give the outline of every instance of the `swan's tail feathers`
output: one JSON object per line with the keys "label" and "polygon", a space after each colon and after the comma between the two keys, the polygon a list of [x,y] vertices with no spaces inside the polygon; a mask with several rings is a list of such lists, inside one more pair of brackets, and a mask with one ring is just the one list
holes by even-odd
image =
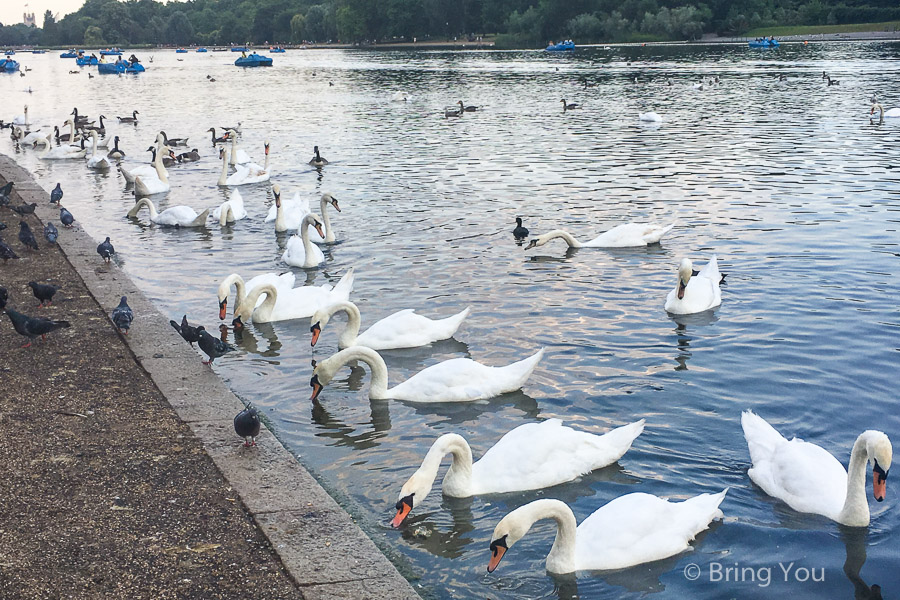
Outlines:
{"label": "swan's tail feathers", "polygon": [[354,271],[352,266],[334,287],[332,291],[333,293],[338,295],[345,300],[349,300],[350,293],[353,289],[354,279]]}
{"label": "swan's tail feathers", "polygon": [[599,437],[598,442],[605,448],[614,450],[613,456],[606,457],[606,464],[617,460],[623,456],[630,448],[636,438],[643,432],[645,424],[645,418],[636,422],[616,428]]}
{"label": "swan's tail feathers", "polygon": [[778,446],[787,440],[765,420],[748,410],[742,413],[741,423],[745,438],[747,442],[752,462],[755,465],[770,458]]}
{"label": "swan's tail feathers", "polygon": [[471,307],[466,307],[464,310],[457,314],[447,318],[438,321],[446,328],[443,330],[444,337],[440,339],[445,339],[453,336],[471,311]]}
{"label": "swan's tail feathers", "polygon": [[665,227],[660,228],[656,228],[643,237],[643,238],[647,244],[657,243],[670,231],[676,226],[677,222],[676,220],[669,225]]}
{"label": "swan's tail feathers", "polygon": [[532,356],[507,366],[506,369],[519,372],[518,382],[518,386],[512,389],[517,389],[523,385],[531,375],[533,371],[543,356],[544,354],[544,348],[542,348]]}
{"label": "swan's tail feathers", "polygon": [[205,225],[209,214],[210,210],[211,209],[207,208],[197,216],[197,218],[192,221],[191,224],[192,227],[200,227]]}
{"label": "swan's tail feathers", "polygon": [[707,264],[699,271],[698,276],[705,277],[718,284],[721,278],[718,267],[717,256],[713,255]]}
{"label": "swan's tail feathers", "polygon": [[134,183],[136,177],[132,173],[127,170],[119,163],[119,169],[125,179],[127,183]]}
{"label": "swan's tail feathers", "polygon": [[730,488],[726,488],[720,492],[713,494],[707,493],[701,494],[693,498],[686,500],[685,503],[689,503],[697,510],[698,524],[697,532],[705,530],[710,522],[715,519],[720,519],[724,517],[723,513],[719,507]]}

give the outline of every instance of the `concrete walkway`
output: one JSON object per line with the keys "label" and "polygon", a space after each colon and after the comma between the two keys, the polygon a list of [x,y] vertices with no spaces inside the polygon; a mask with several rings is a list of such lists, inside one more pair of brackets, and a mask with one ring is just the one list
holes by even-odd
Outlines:
{"label": "concrete walkway", "polygon": [[[7,156],[0,156],[0,179],[15,181],[12,205],[37,202],[37,214],[26,218],[40,245],[38,252],[26,249],[17,239],[19,215],[0,207],[0,220],[9,226],[0,235],[22,259],[0,263],[0,284],[9,290],[9,307],[24,313],[67,320],[72,324],[25,349],[6,315],[0,324],[0,427],[5,443],[0,446],[0,575],[0,596],[6,598],[193,598],[418,599],[416,592],[344,511],[278,441],[264,428],[255,448],[243,448],[231,424],[242,405],[138,289],[115,264],[106,265],[96,253],[97,243],[79,228],[63,229],[47,193]],[[107,316],[124,294],[137,315],[128,337],[120,337]],[[51,307],[40,310],[26,283],[31,280],[62,285]],[[50,220],[60,229],[58,248],[43,239],[43,223]]]}

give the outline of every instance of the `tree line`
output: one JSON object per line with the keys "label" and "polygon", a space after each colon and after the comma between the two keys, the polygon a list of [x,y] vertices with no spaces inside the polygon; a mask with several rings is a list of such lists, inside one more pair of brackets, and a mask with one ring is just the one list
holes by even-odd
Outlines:
{"label": "tree line", "polygon": [[125,46],[142,44],[203,45],[298,43],[370,43],[438,39],[469,39],[482,34],[496,34],[499,47],[541,47],[551,40],[572,39],[579,43],[695,39],[708,32],[735,36],[754,28],[780,25],[815,25],[878,22],[900,20],[900,7],[895,0],[708,0],[704,2],[676,0],[432,0],[192,0],[161,3],[154,0],[87,0],[79,10],[57,21],[50,11],[45,12],[42,27],[0,24],[0,46],[29,45],[80,47]]}

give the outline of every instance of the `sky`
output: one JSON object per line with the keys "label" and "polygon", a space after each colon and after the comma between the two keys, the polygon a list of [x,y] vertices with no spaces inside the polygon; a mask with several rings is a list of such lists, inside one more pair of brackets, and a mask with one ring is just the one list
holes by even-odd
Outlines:
{"label": "sky", "polygon": [[68,14],[76,11],[83,5],[85,0],[0,0],[0,24],[9,25],[23,22],[23,12],[35,13],[38,28],[42,25],[44,12],[49,9],[60,18]]}

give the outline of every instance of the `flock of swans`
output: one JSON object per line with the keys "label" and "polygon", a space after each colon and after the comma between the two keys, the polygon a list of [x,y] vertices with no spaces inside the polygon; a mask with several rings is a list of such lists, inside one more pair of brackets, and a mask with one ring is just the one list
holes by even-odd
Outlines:
{"label": "flock of swans", "polygon": [[[351,267],[334,286],[296,285],[295,273],[267,273],[245,281],[237,272],[226,277],[216,289],[220,320],[226,318],[232,286],[234,324],[261,323],[310,318],[311,346],[315,346],[336,313],[345,313],[349,320],[338,336],[338,353],[315,363],[310,383],[314,403],[343,366],[364,362],[371,372],[368,397],[421,404],[480,401],[522,388],[546,353],[543,349],[506,366],[489,366],[468,358],[454,358],[431,365],[391,388],[387,365],[379,350],[421,347],[453,337],[470,314],[468,306],[450,317],[434,320],[407,309],[388,315],[361,332],[361,311],[351,300],[355,273]],[[602,506],[578,525],[571,509],[559,500],[537,499],[509,513],[496,525],[490,543],[489,571],[496,569],[503,557],[539,519],[553,519],[558,530],[545,565],[554,574],[588,570],[620,569],[672,556],[687,550],[691,541],[722,514],[727,489],[676,502],[645,493],[629,493]],[[392,525],[399,528],[413,509],[425,502],[434,485],[442,459],[449,453],[453,460],[441,484],[442,493],[452,497],[537,490],[567,482],[621,460],[644,430],[644,418],[601,435],[576,431],[555,418],[513,428],[476,461],[465,438],[452,433],[440,436],[427,451],[418,470],[401,486]],[[865,491],[867,463],[872,466],[874,499],[882,501],[892,458],[892,446],[886,434],[872,430],[861,433],[853,447],[848,470],[824,448],[795,438],[789,441],[762,418],[746,410],[740,419],[752,462],[748,477],[766,493],[800,512],[819,514],[848,526],[867,527],[870,517]],[[133,218],[147,207],[151,222],[159,226],[204,227],[210,216],[221,225],[247,218],[242,195],[234,188],[227,203],[198,212],[187,206],[173,206],[159,213],[150,197],[171,190],[164,158],[176,161],[174,146],[188,140],[157,134],[151,165],[128,167],[120,162],[125,155],[114,135],[114,150],[103,153],[100,133],[108,144],[111,133],[107,128],[89,130],[74,111],[67,138],[53,148],[50,136],[21,137],[43,147],[39,157],[46,160],[81,159],[92,169],[110,169],[115,162],[126,181],[134,185],[136,201],[127,216]],[[342,212],[337,199],[326,193],[319,200],[319,214],[312,212],[306,198],[282,199],[280,185],[272,185],[274,203],[265,218],[277,232],[294,231],[281,258],[285,264],[307,269],[319,266],[325,258],[320,246],[338,241],[328,212]],[[676,283],[664,300],[665,311],[680,315],[705,312],[721,305],[721,275],[715,254],[700,271],[685,257],[678,266]],[[530,238],[526,251],[559,239],[572,248],[627,248],[659,243],[675,225],[624,223],[585,242],[561,229]],[[270,181],[270,143],[264,144],[265,162],[260,166],[239,146],[235,129],[219,139],[212,128],[213,144],[221,144],[219,186],[233,187]],[[318,169],[328,164],[316,146],[310,164]],[[525,239],[529,233],[518,218],[514,236]],[[660,120],[656,113],[645,113],[641,120]],[[399,92],[393,99],[406,101],[407,95]],[[577,108],[562,101],[566,110]],[[460,112],[469,109],[460,101]]]}

